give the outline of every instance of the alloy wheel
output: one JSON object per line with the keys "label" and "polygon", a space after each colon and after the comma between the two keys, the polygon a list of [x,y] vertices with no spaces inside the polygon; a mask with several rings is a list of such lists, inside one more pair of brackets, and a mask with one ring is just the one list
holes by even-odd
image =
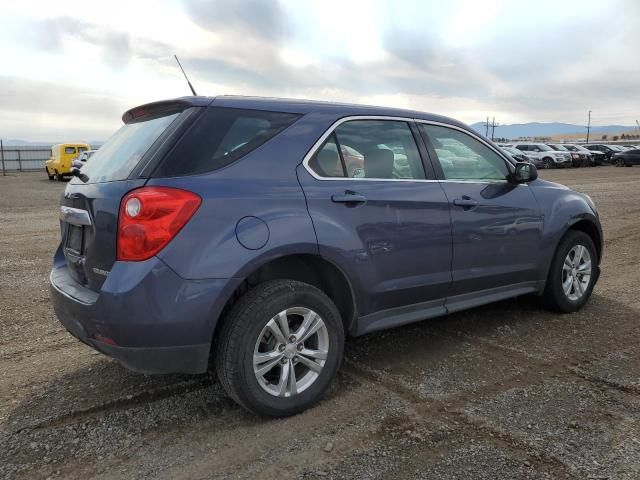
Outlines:
{"label": "alloy wheel", "polygon": [[564,261],[562,273],[562,284],[563,290],[567,298],[572,301],[576,301],[580,299],[588,289],[592,273],[592,266],[591,257],[588,249],[582,245],[574,245],[569,251]]}
{"label": "alloy wheel", "polygon": [[269,320],[259,335],[255,345],[253,356],[253,368],[255,377],[262,388],[271,395],[281,397],[289,397],[299,394],[311,386],[317,379],[325,364],[329,350],[329,334],[324,321],[317,313],[307,307],[291,307],[282,311]]}

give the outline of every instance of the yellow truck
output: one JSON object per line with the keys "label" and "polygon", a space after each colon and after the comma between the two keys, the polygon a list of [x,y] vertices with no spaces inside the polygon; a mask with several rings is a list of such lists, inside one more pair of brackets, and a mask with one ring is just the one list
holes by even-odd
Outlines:
{"label": "yellow truck", "polygon": [[45,169],[49,180],[53,180],[55,178],[58,180],[63,180],[64,176],[70,176],[71,174],[72,162],[78,155],[85,151],[90,150],[90,145],[85,143],[65,143],[61,144],[58,144],[51,147],[51,157],[45,163]]}

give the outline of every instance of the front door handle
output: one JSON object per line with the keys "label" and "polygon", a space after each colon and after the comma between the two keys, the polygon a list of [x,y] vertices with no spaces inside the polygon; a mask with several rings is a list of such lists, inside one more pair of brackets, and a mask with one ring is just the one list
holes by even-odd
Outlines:
{"label": "front door handle", "polygon": [[366,199],[364,196],[354,192],[347,191],[343,194],[332,195],[331,200],[335,203],[365,203]]}
{"label": "front door handle", "polygon": [[461,198],[454,199],[453,204],[454,202],[454,205],[463,207],[466,210],[470,209],[478,205],[477,201],[465,195]]}

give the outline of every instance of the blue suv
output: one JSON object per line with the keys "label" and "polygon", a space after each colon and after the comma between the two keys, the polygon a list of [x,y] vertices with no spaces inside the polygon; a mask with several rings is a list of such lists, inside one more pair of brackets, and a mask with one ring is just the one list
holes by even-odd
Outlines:
{"label": "blue suv", "polygon": [[590,197],[538,178],[531,163],[513,163],[500,149],[465,125],[450,118],[408,110],[295,100],[224,96],[212,98],[191,97],[146,104],[123,114],[124,125],[103,145],[67,186],[60,207],[61,240],[49,279],[56,316],[75,337],[131,369],[147,373],[203,373],[212,365],[228,394],[249,411],[271,416],[286,416],[304,410],[322,397],[339,367],[346,335],[360,335],[526,294],[539,295],[545,305],[559,312],[575,312],[587,302],[598,277],[603,241],[598,214]]}

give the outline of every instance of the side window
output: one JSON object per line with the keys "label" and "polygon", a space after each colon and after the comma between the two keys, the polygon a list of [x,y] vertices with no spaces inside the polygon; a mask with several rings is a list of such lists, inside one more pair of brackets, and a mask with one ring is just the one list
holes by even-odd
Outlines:
{"label": "side window", "polygon": [[335,139],[340,148],[343,165],[348,178],[398,179],[425,179],[424,167],[413,135],[407,122],[388,120],[352,120],[339,125],[335,131]]}
{"label": "side window", "polygon": [[72,154],[76,153],[76,148],[74,147],[65,147],[65,154]]}
{"label": "side window", "polygon": [[504,159],[486,145],[466,133],[451,128],[421,123],[420,128],[429,138],[435,150],[446,180],[505,181],[509,173]]}
{"label": "side window", "polygon": [[309,166],[318,176],[334,178],[345,177],[345,174],[341,157],[340,157],[335,139],[335,133],[332,133],[328,138],[323,145],[312,158],[309,162]]}
{"label": "side window", "polygon": [[196,121],[154,172],[153,177],[191,175],[213,171],[227,166],[251,152],[279,134],[298,119],[299,115],[290,113],[220,107],[207,107],[201,117]]}
{"label": "side window", "polygon": [[515,147],[521,151],[526,151],[524,152],[528,151],[528,146],[526,145],[518,145]]}

